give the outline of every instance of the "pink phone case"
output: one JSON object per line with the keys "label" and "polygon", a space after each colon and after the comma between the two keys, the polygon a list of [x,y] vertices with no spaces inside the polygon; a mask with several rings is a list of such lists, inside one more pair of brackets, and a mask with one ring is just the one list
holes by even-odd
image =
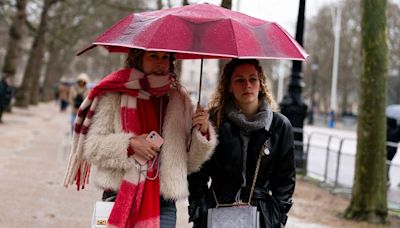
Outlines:
{"label": "pink phone case", "polygon": [[161,147],[163,145],[164,141],[162,137],[156,132],[155,131],[151,131],[146,138],[146,140],[152,143],[158,147]]}
{"label": "pink phone case", "polygon": [[[150,142],[159,147],[161,147],[164,141],[162,137],[156,132],[155,131],[151,131],[146,138],[146,140]],[[142,165],[146,164],[148,160],[140,155],[139,155],[135,153],[135,154],[132,155],[137,162]]]}

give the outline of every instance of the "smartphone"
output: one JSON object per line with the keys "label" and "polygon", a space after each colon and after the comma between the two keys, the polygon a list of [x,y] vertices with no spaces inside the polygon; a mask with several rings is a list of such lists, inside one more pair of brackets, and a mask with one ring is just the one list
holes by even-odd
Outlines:
{"label": "smartphone", "polygon": [[[146,140],[152,143],[158,147],[161,147],[164,142],[163,138],[156,132],[155,131],[151,131],[146,138]],[[135,160],[141,165],[145,165],[146,164],[148,160],[140,155],[135,153],[135,154],[132,155]]]}
{"label": "smartphone", "polygon": [[146,140],[152,143],[158,147],[161,147],[163,145],[164,141],[164,139],[155,131],[151,131],[146,138]]}

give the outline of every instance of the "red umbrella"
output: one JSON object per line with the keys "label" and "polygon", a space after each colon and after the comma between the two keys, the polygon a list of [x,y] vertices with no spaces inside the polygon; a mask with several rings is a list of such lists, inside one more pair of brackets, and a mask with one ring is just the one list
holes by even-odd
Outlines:
{"label": "red umbrella", "polygon": [[141,13],[130,14],[118,22],[96,39],[91,46],[82,51],[78,55],[98,45],[104,46],[111,52],[128,52],[129,48],[136,48],[155,51],[162,51],[175,52],[178,59],[207,58],[242,58],[275,59],[306,60],[307,55],[303,48],[281,27],[276,23],[266,21],[210,4],[205,3]]}
{"label": "red umbrella", "polygon": [[[161,51],[174,52],[177,59],[227,58],[285,59],[292,60],[305,60],[308,55],[292,36],[276,23],[266,21],[210,4],[205,3],[140,13],[130,14],[115,24],[95,40],[92,45],[78,53],[78,55],[98,45],[104,46],[111,52],[128,52],[131,47],[151,51]],[[201,66],[199,93],[199,103],[201,89],[203,60]]]}

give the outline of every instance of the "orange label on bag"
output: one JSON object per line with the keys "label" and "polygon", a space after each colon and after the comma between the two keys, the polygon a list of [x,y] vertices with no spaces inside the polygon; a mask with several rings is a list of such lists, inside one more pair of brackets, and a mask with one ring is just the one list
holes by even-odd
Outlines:
{"label": "orange label on bag", "polygon": [[96,225],[106,225],[107,224],[107,220],[105,219],[97,219],[96,221]]}

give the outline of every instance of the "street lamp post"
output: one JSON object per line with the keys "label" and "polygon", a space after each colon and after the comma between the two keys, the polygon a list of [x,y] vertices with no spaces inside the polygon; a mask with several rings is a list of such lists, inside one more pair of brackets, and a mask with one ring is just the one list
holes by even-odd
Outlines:
{"label": "street lamp post", "polygon": [[334,54],[333,58],[332,79],[331,89],[330,104],[330,109],[329,122],[328,126],[333,129],[335,125],[335,118],[337,110],[337,88],[338,72],[340,44],[341,24],[341,10],[342,12],[340,1],[339,4],[336,9],[336,13],[332,11],[332,16],[334,35]]}
{"label": "street lamp post", "polygon": [[311,105],[308,118],[308,124],[313,125],[314,123],[314,114],[316,107],[315,95],[316,83],[317,73],[319,68],[319,64],[318,59],[315,59],[313,63],[311,65],[311,81],[310,90],[311,88],[310,95],[310,105]]}
{"label": "street lamp post", "polygon": [[[291,76],[291,80],[289,84],[288,93],[289,94],[285,95],[280,105],[281,113],[287,117],[290,121],[294,129],[294,134],[295,146],[294,150],[295,156],[295,160],[297,171],[305,173],[306,169],[306,160],[303,149],[303,128],[304,120],[307,114],[307,106],[304,102],[302,95],[302,89],[304,86],[302,68],[302,61],[293,61]],[[296,31],[296,41],[301,45],[303,45],[304,17],[305,9],[305,0],[300,0]]]}

